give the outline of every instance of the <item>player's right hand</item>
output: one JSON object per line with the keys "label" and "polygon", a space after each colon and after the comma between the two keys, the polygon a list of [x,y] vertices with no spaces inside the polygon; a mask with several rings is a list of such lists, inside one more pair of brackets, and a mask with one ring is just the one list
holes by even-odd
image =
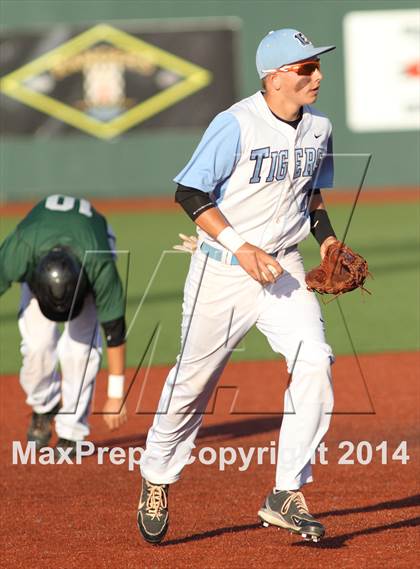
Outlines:
{"label": "player's right hand", "polygon": [[107,426],[111,430],[115,430],[122,426],[127,420],[127,410],[123,399],[117,398],[108,398],[104,406],[103,411],[103,418]]}
{"label": "player's right hand", "polygon": [[273,283],[282,275],[283,270],[279,263],[271,256],[259,248],[248,243],[244,243],[235,253],[236,256],[242,268],[254,279],[264,285]]}

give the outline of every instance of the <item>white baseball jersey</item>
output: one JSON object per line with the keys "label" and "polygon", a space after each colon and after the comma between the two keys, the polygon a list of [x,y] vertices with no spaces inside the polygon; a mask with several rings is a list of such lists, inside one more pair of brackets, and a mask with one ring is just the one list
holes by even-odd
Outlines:
{"label": "white baseball jersey", "polygon": [[[270,253],[297,244],[307,236],[310,230],[308,203],[308,193],[311,188],[325,188],[333,186],[333,169],[331,124],[328,118],[311,106],[305,104],[301,121],[296,129],[275,117],[269,108],[261,92],[257,92],[216,116],[205,132],[190,161],[173,181],[210,193],[221,212],[236,231],[248,242]],[[200,240],[215,242],[208,234],[199,229]]]}

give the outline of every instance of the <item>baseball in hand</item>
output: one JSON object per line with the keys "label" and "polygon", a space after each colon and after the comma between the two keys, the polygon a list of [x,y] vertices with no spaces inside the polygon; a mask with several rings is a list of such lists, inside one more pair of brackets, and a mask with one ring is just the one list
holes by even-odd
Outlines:
{"label": "baseball in hand", "polygon": [[275,279],[277,279],[280,275],[274,266],[271,265],[267,265],[268,270],[269,270]]}

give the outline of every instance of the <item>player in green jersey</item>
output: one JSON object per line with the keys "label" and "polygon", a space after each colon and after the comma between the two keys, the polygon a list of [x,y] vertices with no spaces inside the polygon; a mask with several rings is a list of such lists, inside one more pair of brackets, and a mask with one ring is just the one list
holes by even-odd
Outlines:
{"label": "player in green jersey", "polygon": [[[126,421],[126,411],[123,401],[125,365],[125,328],[123,287],[116,267],[114,250],[115,238],[104,217],[97,212],[87,200],[66,196],[52,195],[38,203],[0,246],[0,296],[15,282],[22,282],[21,301],[18,322],[22,338],[21,349],[23,361],[20,373],[20,382],[27,396],[26,402],[33,409],[32,420],[28,432],[28,441],[34,441],[38,449],[48,444],[51,436],[51,422],[54,417],[58,438],[57,447],[75,450],[77,441],[82,440],[89,434],[88,417],[94,382],[100,366],[102,350],[98,321],[102,326],[106,338],[108,359],[108,397],[104,409],[104,420],[110,429],[117,428]],[[60,336],[57,322],[64,322],[64,330]],[[59,363],[61,370],[61,381],[57,368]]]}

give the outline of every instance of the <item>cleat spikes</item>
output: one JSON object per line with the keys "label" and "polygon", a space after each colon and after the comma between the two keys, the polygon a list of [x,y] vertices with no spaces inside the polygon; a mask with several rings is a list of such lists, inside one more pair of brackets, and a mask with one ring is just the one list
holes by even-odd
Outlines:
{"label": "cleat spikes", "polygon": [[264,521],[263,520],[262,525],[263,527],[267,528],[269,527],[269,523],[268,523]]}
{"label": "cleat spikes", "polygon": [[317,543],[320,541],[320,537],[315,535],[305,534],[307,533],[302,533],[301,536],[304,540],[310,542]]}
{"label": "cleat spikes", "polygon": [[322,538],[325,533],[325,529],[323,525],[310,514],[302,493],[298,491],[291,491],[287,490],[273,491],[267,497],[263,505],[258,512],[258,516],[265,526],[264,522],[282,529],[288,530],[291,534],[300,535],[304,540],[316,543]]}

